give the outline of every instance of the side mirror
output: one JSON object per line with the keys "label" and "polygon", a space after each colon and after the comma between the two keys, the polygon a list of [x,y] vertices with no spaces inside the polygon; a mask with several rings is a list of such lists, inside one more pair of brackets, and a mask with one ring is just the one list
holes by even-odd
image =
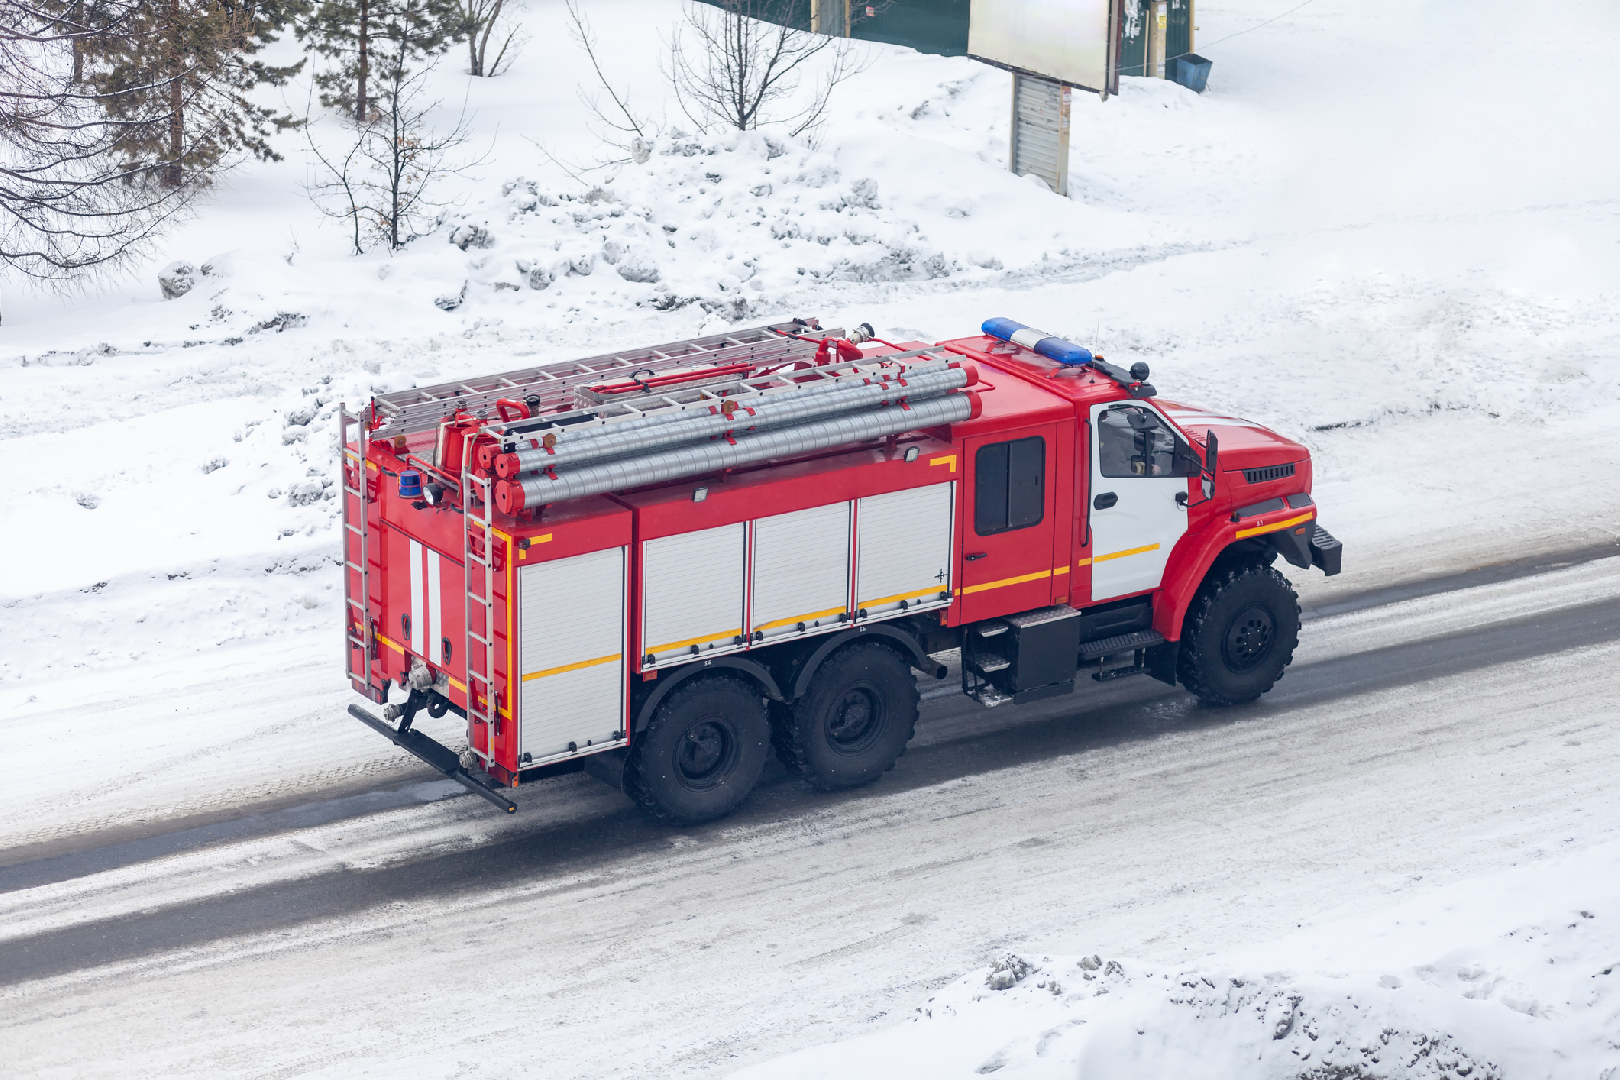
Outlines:
{"label": "side mirror", "polygon": [[1204,474],[1204,493],[1206,499],[1212,498],[1218,471],[1218,439],[1212,430],[1206,429],[1206,440]]}

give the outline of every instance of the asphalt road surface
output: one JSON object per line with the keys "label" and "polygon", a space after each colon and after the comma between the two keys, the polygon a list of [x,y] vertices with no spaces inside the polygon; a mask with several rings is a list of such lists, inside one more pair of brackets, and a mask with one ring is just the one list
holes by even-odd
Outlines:
{"label": "asphalt road surface", "polygon": [[619,792],[580,774],[526,786],[511,817],[432,779],[174,832],[150,833],[0,867],[0,1053],[14,1075],[353,1075],[360,1067],[414,1075],[705,1075],[887,1022],[999,948],[1121,953],[1166,962],[1272,936],[1311,920],[1377,904],[1422,882],[1450,881],[1613,837],[1620,799],[1611,778],[1620,753],[1620,558],[1459,589],[1342,605],[1308,622],[1296,661],[1272,693],[1251,706],[1215,710],[1147,678],[1082,688],[1072,697],[988,711],[956,694],[930,698],[909,753],[877,787],[837,796],[814,795],[776,770],[732,819],[682,831],[646,821]]}

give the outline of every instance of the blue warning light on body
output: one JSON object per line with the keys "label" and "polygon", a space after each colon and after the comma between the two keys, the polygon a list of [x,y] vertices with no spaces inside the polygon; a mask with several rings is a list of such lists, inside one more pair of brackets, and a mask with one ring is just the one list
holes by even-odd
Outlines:
{"label": "blue warning light on body", "polygon": [[983,323],[981,329],[984,334],[1028,348],[1043,356],[1065,365],[1084,365],[1094,359],[1090,351],[1067,340],[1055,337],[1007,318],[992,318]]}

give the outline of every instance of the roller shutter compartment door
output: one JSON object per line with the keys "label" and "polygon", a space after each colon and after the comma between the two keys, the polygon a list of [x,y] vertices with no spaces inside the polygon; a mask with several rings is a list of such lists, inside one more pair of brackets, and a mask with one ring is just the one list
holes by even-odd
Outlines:
{"label": "roller shutter compartment door", "polygon": [[952,585],[950,573],[952,547],[954,483],[949,482],[859,499],[857,511],[857,609],[865,609],[869,617],[895,610],[943,606],[949,602]]}
{"label": "roller shutter compartment door", "polygon": [[613,740],[622,728],[624,671],[625,548],[615,548],[522,567],[519,572],[521,599],[521,720],[519,752],[536,761],[568,752],[570,742],[579,749]]}
{"label": "roller shutter compartment door", "polygon": [[850,506],[845,502],[758,519],[754,524],[752,629],[768,640],[815,630],[830,623],[837,624],[838,616],[847,610],[849,591]]}
{"label": "roller shutter compartment door", "polygon": [[642,668],[678,663],[698,655],[732,651],[741,647],[746,576],[746,525],[735,524],[644,541],[642,556],[643,607]]}

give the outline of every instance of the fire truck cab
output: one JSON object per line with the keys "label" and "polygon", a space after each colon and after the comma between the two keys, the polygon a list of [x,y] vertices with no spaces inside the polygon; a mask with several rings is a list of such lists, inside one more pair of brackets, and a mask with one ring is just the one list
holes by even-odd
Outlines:
{"label": "fire truck cab", "polygon": [[[1005,319],[990,319],[979,336],[936,343],[878,341],[866,325],[847,335],[804,320],[377,397],[362,414],[342,413],[347,671],[355,690],[387,708],[383,718],[351,706],[356,717],[504,809],[520,782],[580,767],[619,785],[653,815],[684,824],[710,820],[735,810],[757,781],[771,751],[816,789],[844,789],[876,781],[903,754],[918,713],[917,674],[943,679],[958,656],[962,692],[988,707],[1071,694],[1079,682],[1145,674],[1219,704],[1249,701],[1269,690],[1291,660],[1300,624],[1296,595],[1273,561],[1337,573],[1341,545],[1317,523],[1306,448],[1252,422],[1160,399],[1143,364],[1125,372],[1075,345]],[[418,711],[465,716],[468,746],[459,754],[412,728]]]}

